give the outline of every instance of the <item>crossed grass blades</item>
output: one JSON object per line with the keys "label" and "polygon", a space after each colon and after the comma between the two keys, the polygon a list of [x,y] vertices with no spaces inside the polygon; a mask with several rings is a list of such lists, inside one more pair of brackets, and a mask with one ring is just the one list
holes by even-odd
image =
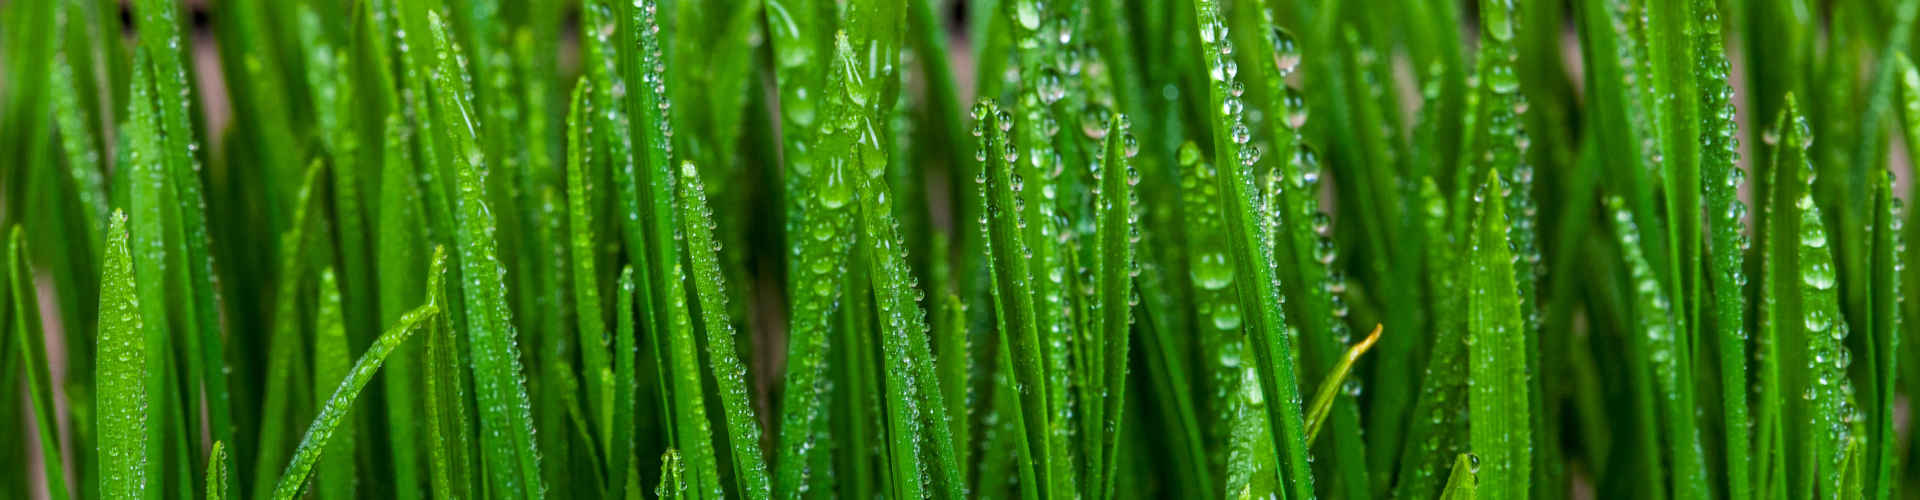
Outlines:
{"label": "crossed grass blades", "polygon": [[1902,342],[1913,313],[1903,192],[1920,149],[1920,73],[1909,60],[1920,1],[1631,0],[1329,1],[1305,0],[569,0],[225,0],[208,4],[203,26],[172,0],[43,0],[0,4],[0,384],[20,395],[1,414],[0,448],[34,458],[0,468],[0,498],[747,498],[1566,498],[1909,498],[1920,480],[1920,450],[1896,409],[1914,393],[1920,346]]}

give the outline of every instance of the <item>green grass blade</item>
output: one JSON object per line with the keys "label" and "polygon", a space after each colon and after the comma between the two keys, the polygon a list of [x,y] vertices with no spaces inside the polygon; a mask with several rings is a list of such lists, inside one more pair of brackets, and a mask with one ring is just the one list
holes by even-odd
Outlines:
{"label": "green grass blade", "polygon": [[1884,499],[1892,496],[1898,437],[1895,428],[1895,382],[1898,378],[1902,324],[1904,319],[1898,308],[1903,297],[1901,288],[1906,256],[1902,225],[1901,202],[1893,196],[1893,172],[1879,169],[1875,176],[1873,188],[1873,221],[1870,227],[1870,293],[1871,329],[1861,345],[1867,346],[1861,364],[1854,366],[1852,372],[1856,380],[1863,380],[1867,390],[1858,393],[1860,408],[1865,412],[1864,469],[1867,488],[1873,498]]}
{"label": "green grass blade", "polygon": [[636,366],[638,353],[634,313],[636,306],[634,302],[635,284],[633,267],[623,267],[616,285],[614,355],[613,364],[614,382],[611,448],[607,450],[609,457],[610,476],[621,482],[609,482],[607,490],[616,491],[625,485],[637,488],[639,484],[637,459],[638,455],[634,423],[637,419],[637,397],[639,381]]}
{"label": "green grass blade", "polygon": [[86,223],[94,259],[99,257],[108,209],[101,156],[104,150],[95,143],[97,137],[88,130],[87,116],[83,114],[74,68],[65,54],[56,60],[52,69],[52,96],[55,112],[54,116],[67,162],[67,170],[82,210],[82,220]]}
{"label": "green grass blade", "polygon": [[377,371],[388,355],[411,334],[438,314],[438,304],[429,302],[403,316],[400,322],[381,335],[354,365],[325,404],[306,433],[296,451],[294,460],[289,463],[274,489],[273,498],[277,500],[291,499],[300,493],[301,487],[321,458],[327,442],[344,421],[356,398]]}
{"label": "green grass blade", "polygon": [[9,233],[4,274],[8,279],[8,303],[0,307],[10,307],[16,347],[21,357],[20,366],[26,375],[26,383],[34,414],[46,477],[46,487],[52,500],[65,500],[69,497],[60,447],[59,430],[56,420],[52,386],[53,381],[48,370],[46,350],[49,346],[44,337],[36,289],[33,284],[32,271],[27,259],[27,244],[24,230],[16,224]]}
{"label": "green grass blade", "polygon": [[[569,246],[577,331],[586,383],[586,400],[593,412],[596,432],[604,438],[611,435],[613,407],[611,383],[614,368],[609,356],[609,338],[603,315],[595,264],[594,222],[590,207],[589,181],[583,164],[588,156],[582,137],[589,132],[586,99],[592,83],[583,79],[576,84],[568,114],[566,179],[568,211],[567,226],[570,230]],[[602,449],[611,450],[610,441],[602,441]],[[618,307],[632,307],[629,302]]]}
{"label": "green grass blade", "polygon": [[[325,407],[331,398],[320,396],[329,393],[328,389],[347,381],[351,354],[346,336],[341,289],[333,269],[329,267],[321,271],[319,285],[320,294],[314,336],[313,354],[316,407]],[[332,432],[341,440],[334,445],[332,454],[325,455],[317,464],[316,497],[323,500],[336,500],[352,498],[355,481],[355,426],[349,415],[343,411],[339,423]]]}
{"label": "green grass blade", "polygon": [[822,91],[845,84],[826,84],[829,77],[842,79],[846,72],[827,69],[838,67],[838,61],[830,58],[833,8],[830,2],[768,0],[765,9],[769,37],[776,62],[775,74],[780,95],[782,128],[794,132],[783,136],[783,149],[791,175],[784,179],[789,224],[787,265],[794,278],[790,279],[787,292],[790,302],[786,364],[780,409],[773,493],[780,499],[797,499],[813,480],[807,473],[810,451],[824,447],[815,446],[827,398],[829,330],[845,268],[849,242],[840,236],[851,232],[852,220],[848,204],[851,187],[844,173],[832,169],[830,162],[852,145],[844,134],[814,134],[821,115],[836,116],[840,111],[821,102],[833,94]]}
{"label": "green grass blade", "polygon": [[981,227],[987,232],[989,269],[995,283],[992,292],[1000,349],[1012,357],[1003,356],[1003,369],[1011,369],[1013,385],[1020,388],[1016,407],[1024,423],[1014,430],[1020,437],[1019,464],[1022,487],[1051,493],[1053,483],[1069,480],[1055,475],[1056,468],[1048,464],[1053,460],[1047,396],[1046,371],[1034,301],[1035,294],[1030,285],[1034,280],[1028,260],[1031,244],[1026,240],[1022,226],[1026,223],[1019,191],[1024,184],[1016,173],[1017,149],[1008,142],[1008,132],[1013,126],[1011,114],[1001,110],[989,100],[973,107],[976,131],[991,131],[981,139],[979,156],[987,157],[977,181],[982,191],[980,213],[985,214],[988,223]]}
{"label": "green grass blade", "polygon": [[[711,426],[707,411],[698,352],[700,348],[695,335],[685,293],[671,293],[663,298],[669,302],[665,309],[672,329],[663,333],[667,357],[663,359],[672,413],[670,434],[677,448],[685,450],[688,458],[694,498],[718,498],[723,496],[718,459],[714,447]],[[683,267],[674,263],[666,275],[670,283],[684,283]]]}
{"label": "green grass blade", "polygon": [[[1314,498],[1313,481],[1309,463],[1293,351],[1289,341],[1274,258],[1266,243],[1272,241],[1260,212],[1259,193],[1253,191],[1253,170],[1249,165],[1260,156],[1255,146],[1247,146],[1250,135],[1242,111],[1219,116],[1213,123],[1214,153],[1221,167],[1217,183],[1224,199],[1230,259],[1237,277],[1236,287],[1255,355],[1262,391],[1268,402],[1268,425],[1280,448],[1281,482],[1287,486],[1287,498],[1303,500]],[[1207,0],[1193,4],[1202,44],[1199,48],[1208,71],[1208,109],[1236,109],[1229,105],[1238,65],[1220,54],[1231,54],[1231,49],[1221,50],[1228,38],[1217,3]],[[1353,462],[1358,467],[1365,459]]]}
{"label": "green grass blade", "polygon": [[1482,459],[1486,497],[1493,500],[1526,498],[1528,491],[1531,445],[1525,337],[1520,300],[1516,293],[1512,253],[1507,249],[1508,223],[1501,182],[1496,172],[1491,172],[1475,197],[1478,204],[1469,269],[1468,339],[1470,363],[1469,390],[1472,450]]}
{"label": "green grass blade", "polygon": [[[426,227],[419,185],[415,181],[413,163],[398,113],[394,111],[386,115],[382,144],[381,171],[374,237],[378,303],[377,320],[384,324],[396,322],[407,310],[408,305],[428,294],[425,277],[409,271],[426,265],[429,250],[425,235],[415,229]],[[419,500],[427,482],[420,466],[424,457],[418,447],[425,428],[417,416],[424,412],[422,388],[431,368],[425,362],[422,342],[400,346],[392,356],[395,361],[386,367],[388,374],[384,379],[388,428],[396,437],[390,440],[394,467],[394,490],[404,500]]]}
{"label": "green grass blade", "polygon": [[[152,362],[151,368],[142,372],[146,379],[146,393],[155,404],[143,406],[147,422],[156,429],[164,429],[173,394],[168,385],[171,355],[173,351],[168,296],[168,257],[177,257],[177,248],[167,246],[165,217],[168,179],[166,175],[162,124],[154,101],[150,51],[142,50],[136,58],[135,81],[128,132],[132,162],[124,168],[130,171],[128,178],[136,185],[128,190],[133,246],[144,250],[134,254],[133,269],[137,278],[134,284],[141,300],[146,348]],[[168,432],[162,430],[147,434],[148,476],[164,485],[164,454],[169,451]],[[157,486],[142,493],[145,498],[156,499],[162,492]]]}
{"label": "green grass blade", "polygon": [[[429,480],[437,498],[464,498],[475,488],[471,444],[472,423],[466,408],[467,381],[456,359],[458,346],[453,329],[454,318],[449,315],[435,315],[430,325],[425,354],[426,368],[425,401],[430,461]],[[426,292],[431,303],[442,306],[451,304],[443,280],[447,257],[444,246],[436,246],[432,259],[434,272],[429,274]]]}
{"label": "green grass blade", "polygon": [[[270,335],[266,380],[266,387],[291,387],[303,370],[303,356],[299,355],[301,330],[298,315],[298,296],[310,257],[306,253],[315,246],[319,230],[317,217],[312,214],[314,194],[321,172],[320,164],[316,163],[308,167],[295,207],[292,226],[280,239],[287,250],[279,264],[279,280],[273,303],[273,324]],[[290,436],[287,428],[294,403],[292,390],[270,390],[265,394],[256,446],[252,488],[256,497],[265,497],[270,492],[280,460],[285,459]]]}
{"label": "green grass blade", "polygon": [[1471,454],[1461,454],[1454,462],[1451,473],[1445,487],[1439,496],[1440,500],[1472,500],[1476,498],[1478,483],[1477,479],[1478,457]]}
{"label": "green grass blade", "polygon": [[228,453],[224,442],[215,442],[210,453],[206,480],[207,500],[227,500],[230,496],[231,479],[229,475],[231,458]]}
{"label": "green grass blade", "polygon": [[[214,279],[201,181],[199,130],[192,120],[193,87],[186,72],[192,61],[181,37],[176,4],[151,0],[137,2],[142,17],[139,37],[153,65],[154,104],[157,108],[165,161],[170,217],[178,227],[170,228],[172,263],[183,275],[178,291],[184,302],[179,338],[184,339],[188,362],[181,376],[204,385],[209,429],[213,440],[232,442],[233,434],[220,327],[220,304],[213,288]],[[187,440],[197,448],[199,440]]]}
{"label": "green grass blade", "polygon": [[1702,454],[1703,447],[1695,411],[1690,369],[1691,347],[1679,330],[1678,320],[1659,284],[1655,272],[1647,262],[1640,246],[1640,233],[1621,198],[1609,198],[1609,208],[1614,214],[1615,231],[1627,263],[1635,294],[1634,312],[1638,319],[1636,341],[1648,354],[1655,376],[1656,391],[1667,396],[1659,401],[1669,447],[1668,466],[1673,478],[1673,495],[1677,498],[1706,498],[1707,469]]}
{"label": "green grass blade", "polygon": [[[1644,103],[1653,110],[1655,129],[1658,133],[1655,166],[1658,170],[1665,195],[1665,209],[1668,214],[1688,214],[1672,217],[1667,225],[1670,265],[1658,275],[1678,317],[1677,336],[1691,343],[1698,323],[1700,277],[1702,272],[1701,218],[1694,216],[1694,207],[1701,206],[1701,101],[1690,97],[1700,95],[1694,41],[1689,35],[1698,30],[1699,19],[1690,12],[1696,1],[1648,2],[1643,11],[1649,87],[1652,102]],[[1704,492],[1696,490],[1685,494],[1675,493],[1681,498],[1694,498]],[[1676,485],[1691,486],[1685,479],[1676,478]]]}
{"label": "green grass blade", "polygon": [[684,478],[685,470],[680,454],[675,449],[669,449],[662,454],[660,480],[654,492],[656,497],[663,500],[687,498],[686,485]]}
{"label": "green grass blade", "polygon": [[1711,312],[1701,314],[1705,319],[1699,331],[1710,340],[1718,360],[1724,452],[1727,499],[1742,500],[1752,497],[1752,470],[1747,340],[1744,262],[1750,242],[1744,235],[1747,206],[1738,199],[1738,192],[1744,184],[1744,172],[1737,163],[1738,151],[1737,143],[1738,126],[1734,119],[1733,88],[1728,84],[1729,62],[1722,46],[1718,8],[1713,2],[1693,1],[1696,72],[1701,85],[1702,157],[1700,168],[1708,226],[1707,288],[1711,302],[1701,306]]}
{"label": "green grass blade", "polygon": [[1850,439],[1854,439],[1852,416],[1856,410],[1851,384],[1845,375],[1851,357],[1843,343],[1850,327],[1840,313],[1835,281],[1833,254],[1828,249],[1827,233],[1820,217],[1820,208],[1812,202],[1810,195],[1803,194],[1796,203],[1800,211],[1798,275],[1805,316],[1803,325],[1782,325],[1787,328],[1804,325],[1809,361],[1805,367],[1809,380],[1806,386],[1808,404],[1806,425],[1801,430],[1807,438],[1806,451],[1802,459],[1810,462],[1811,487],[1817,495],[1841,495]]}
{"label": "green grass blade", "polygon": [[770,496],[770,486],[760,444],[760,429],[749,399],[747,368],[741,361],[734,343],[735,333],[727,314],[727,298],[723,282],[724,276],[717,253],[722,248],[713,235],[714,224],[698,169],[691,162],[682,164],[679,182],[680,232],[684,234],[692,267],[691,280],[699,301],[699,314],[705,336],[705,348],[721,404],[733,461],[733,471],[739,494],[752,500],[764,500]]}
{"label": "green grass blade", "polygon": [[[528,394],[511,321],[497,242],[494,238],[495,220],[484,199],[486,168],[474,128],[446,132],[453,141],[439,172],[456,176],[457,196],[454,201],[459,274],[468,281],[460,288],[466,308],[466,326],[481,433],[482,449],[490,484],[502,496],[530,499],[544,494]],[[473,123],[472,103],[468,102],[459,50],[450,44],[443,23],[434,20],[434,42],[442,61],[433,76],[442,123]]]}
{"label": "green grass blade", "polygon": [[[1768,179],[1761,190],[1763,225],[1756,232],[1764,244],[1762,255],[1764,269],[1759,317],[1762,401],[1757,449],[1767,460],[1756,480],[1765,489],[1764,496],[1813,495],[1816,488],[1820,450],[1834,447],[1825,432],[1805,434],[1810,429],[1827,429],[1813,422],[1820,412],[1811,398],[1814,380],[1812,352],[1815,335],[1808,332],[1806,317],[1816,314],[1830,314],[1835,311],[1810,312],[1818,307],[1808,303],[1800,284],[1803,261],[1809,259],[1802,247],[1802,232],[1807,230],[1803,213],[1813,208],[1809,187],[1813,170],[1806,147],[1812,143],[1811,131],[1791,96],[1773,127],[1777,145],[1771,167],[1755,177]],[[1828,315],[1823,330],[1836,320]],[[1821,491],[1833,491],[1833,484]]]}
{"label": "green grass blade", "polygon": [[[1439,495],[1446,483],[1443,473],[1454,458],[1468,451],[1467,420],[1459,417],[1467,414],[1468,388],[1467,316],[1459,310],[1467,306],[1463,296],[1441,292],[1436,294],[1433,306],[1435,335],[1408,428],[1395,486],[1396,495],[1405,499]],[[1429,248],[1427,267],[1434,271],[1429,287],[1440,291],[1457,289],[1466,275],[1460,271],[1465,239],[1448,238]],[[1431,177],[1422,179],[1420,195],[1426,233],[1433,235],[1448,235],[1444,227],[1449,216],[1445,200]]]}
{"label": "green grass blade", "polygon": [[117,209],[110,218],[103,269],[99,347],[96,381],[98,385],[96,408],[101,449],[97,450],[101,473],[99,490],[104,498],[139,499],[152,484],[148,472],[150,434],[159,432],[151,426],[146,410],[149,405],[145,382],[148,367],[144,325],[128,241],[127,216]]}
{"label": "green grass blade", "polygon": [[1350,348],[1338,361],[1333,370],[1320,384],[1310,405],[1306,418],[1306,438],[1309,444],[1313,442],[1332,408],[1334,400],[1343,392],[1348,374],[1354,363],[1378,341],[1383,325],[1376,325],[1375,329],[1364,339]]}
{"label": "green grass blade", "polygon": [[1135,187],[1140,176],[1129,160],[1138,150],[1127,150],[1127,143],[1135,143],[1129,119],[1123,114],[1115,116],[1105,132],[1106,144],[1095,154],[1100,168],[1094,172],[1094,208],[1097,222],[1091,266],[1096,296],[1090,299],[1093,316],[1087,338],[1093,339],[1103,363],[1093,368],[1099,389],[1085,389],[1100,396],[1099,420],[1094,427],[1098,432],[1085,438],[1098,444],[1099,455],[1092,458],[1105,469],[1096,469],[1087,480],[1095,498],[1114,498],[1117,494],[1114,487],[1121,450],[1121,437],[1132,326],[1134,319],[1133,304],[1137,303],[1133,279],[1139,270],[1135,257],[1140,209]]}

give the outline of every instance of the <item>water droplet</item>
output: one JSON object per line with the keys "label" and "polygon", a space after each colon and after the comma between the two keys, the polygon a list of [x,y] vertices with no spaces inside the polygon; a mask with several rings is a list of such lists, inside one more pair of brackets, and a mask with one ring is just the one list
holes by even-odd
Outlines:
{"label": "water droplet", "polygon": [[1283,28],[1275,27],[1272,32],[1272,42],[1274,46],[1275,63],[1282,76],[1290,75],[1300,63],[1301,56],[1295,39],[1291,32]]}
{"label": "water droplet", "polygon": [[1241,315],[1238,305],[1231,303],[1221,304],[1221,305],[1215,309],[1212,318],[1215,327],[1222,330],[1231,330],[1239,327],[1241,322]]}
{"label": "water droplet", "polygon": [[1197,144],[1191,141],[1187,141],[1180,146],[1177,152],[1177,160],[1179,165],[1187,167],[1192,167],[1200,161],[1201,157],[1201,153],[1198,148]]}
{"label": "water droplet", "polygon": [[1205,289],[1210,290],[1218,290],[1223,289],[1231,283],[1234,277],[1234,271],[1223,252],[1210,252],[1201,255],[1193,262],[1191,273],[1195,283]]}

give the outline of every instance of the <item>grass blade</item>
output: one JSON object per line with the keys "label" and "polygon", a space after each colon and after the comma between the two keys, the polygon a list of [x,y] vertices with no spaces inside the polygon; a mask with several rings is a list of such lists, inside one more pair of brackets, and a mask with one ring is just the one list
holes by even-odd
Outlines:
{"label": "grass blade", "polygon": [[[1241,111],[1220,117],[1213,123],[1214,153],[1221,166],[1217,184],[1223,195],[1231,264],[1238,278],[1236,287],[1257,362],[1261,388],[1268,401],[1268,425],[1280,449],[1281,483],[1287,485],[1287,498],[1306,500],[1314,497],[1293,350],[1288,337],[1274,258],[1267,246],[1272,237],[1260,226],[1265,222],[1260,212],[1259,193],[1253,191],[1251,163],[1258,158],[1257,146],[1246,146],[1250,136]],[[1203,56],[1208,72],[1208,109],[1233,109],[1228,104],[1238,66],[1222,56],[1228,37],[1216,2],[1205,0],[1193,4]]]}
{"label": "grass blade", "polygon": [[[1095,277],[1091,284],[1097,295],[1090,301],[1093,314],[1087,337],[1093,340],[1103,363],[1094,368],[1098,389],[1085,389],[1100,396],[1100,408],[1089,407],[1086,411],[1099,411],[1094,434],[1084,438],[1097,443],[1098,455],[1093,458],[1097,464],[1104,464],[1104,470],[1095,469],[1088,480],[1095,498],[1115,498],[1114,484],[1121,452],[1121,437],[1130,346],[1130,331],[1134,320],[1133,307],[1137,302],[1133,279],[1139,270],[1134,256],[1139,233],[1138,196],[1134,189],[1140,176],[1128,160],[1139,151],[1129,120],[1124,114],[1115,116],[1105,132],[1106,144],[1096,155],[1100,169],[1094,172],[1094,205],[1097,222],[1091,268]],[[1127,150],[1128,143],[1135,143],[1135,150]]]}
{"label": "grass blade", "polygon": [[56,421],[52,385],[53,381],[48,370],[46,351],[49,346],[44,339],[36,290],[32,283],[32,271],[27,259],[27,249],[24,230],[17,225],[9,232],[4,275],[8,278],[8,290],[0,296],[9,296],[9,303],[0,306],[12,308],[12,324],[8,326],[13,332],[21,358],[20,366],[26,375],[26,383],[34,414],[46,477],[46,487],[52,500],[65,500],[69,497],[60,447],[59,430]]}
{"label": "grass blade", "polygon": [[1364,339],[1350,348],[1340,359],[1326,379],[1319,385],[1314,398],[1308,408],[1306,438],[1309,443],[1313,442],[1332,407],[1334,401],[1342,391],[1348,374],[1354,363],[1378,341],[1383,328],[1383,325],[1376,325],[1375,329]]}
{"label": "grass blade", "polygon": [[[589,130],[586,102],[591,83],[583,78],[575,87],[568,115],[566,176],[568,212],[567,226],[571,234],[569,244],[577,331],[586,383],[586,399],[593,413],[597,433],[609,440],[612,432],[613,394],[613,364],[609,357],[609,339],[603,316],[595,265],[594,230],[595,226],[589,206],[590,201],[589,184],[583,164],[588,153],[582,138]],[[611,453],[611,442],[601,442],[601,448]],[[624,303],[619,307],[631,307],[631,303]]]}
{"label": "grass blade", "polygon": [[1747,206],[1738,199],[1738,192],[1744,184],[1744,172],[1737,163],[1737,124],[1734,120],[1733,88],[1728,84],[1729,61],[1722,47],[1718,8],[1713,2],[1693,1],[1693,21],[1695,25],[1695,71],[1700,79],[1702,132],[1701,184],[1708,219],[1707,259],[1709,303],[1700,306],[1708,310],[1700,331],[1710,339],[1718,361],[1722,413],[1727,499],[1742,500],[1752,497],[1752,447],[1747,346],[1745,255],[1751,243],[1744,235]]}
{"label": "grass blade", "polygon": [[1478,457],[1471,454],[1461,454],[1455,461],[1448,481],[1439,498],[1443,500],[1472,500],[1476,498],[1477,482]]}
{"label": "grass blade", "polygon": [[[481,427],[482,449],[490,484],[500,495],[515,498],[534,498],[544,494],[529,401],[509,309],[497,243],[494,236],[495,221],[482,195],[486,169],[473,128],[469,128],[447,132],[452,147],[440,168],[443,178],[456,177],[457,196],[454,200],[459,273],[468,282],[459,287],[466,310],[466,331],[473,371],[475,393]],[[441,63],[433,75],[442,123],[472,123],[473,113],[463,79],[463,58],[448,39],[444,24],[432,13],[433,38]]]}
{"label": "grass blade", "polygon": [[103,269],[99,348],[96,380],[98,384],[96,411],[99,433],[100,492],[104,498],[139,499],[151,485],[148,472],[150,435],[159,431],[151,427],[147,411],[149,401],[145,382],[148,370],[145,327],[141,316],[140,299],[128,244],[127,215],[117,209],[110,218]]}
{"label": "grass blade", "polygon": [[1010,380],[1020,388],[1016,407],[1023,422],[1015,427],[1016,442],[1020,443],[1018,464],[1022,487],[1052,493],[1053,483],[1068,480],[1054,475],[1057,469],[1049,464],[1053,462],[1047,393],[1052,388],[1046,384],[1046,368],[1033,298],[1037,295],[1029,286],[1033,279],[1028,260],[1030,244],[1024,236],[1024,201],[1018,201],[1022,184],[1016,171],[1017,149],[1009,143],[1007,133],[1013,126],[1011,115],[1001,110],[991,101],[984,101],[973,108],[976,131],[990,130],[980,143],[980,155],[987,157],[977,181],[983,190],[981,213],[987,215],[988,224],[982,226],[987,233],[989,269],[994,283],[992,296],[1001,352],[1003,369],[1012,369]]}
{"label": "grass blade", "polygon": [[1864,380],[1867,390],[1860,392],[1859,406],[1865,412],[1863,452],[1866,491],[1871,492],[1871,498],[1886,499],[1893,494],[1893,474],[1898,439],[1895,427],[1895,382],[1898,378],[1900,339],[1904,319],[1897,307],[1904,298],[1901,285],[1906,256],[1902,225],[1901,202],[1893,196],[1893,172],[1886,170],[1876,172],[1873,188],[1873,220],[1869,232],[1871,280],[1870,288],[1871,328],[1861,345],[1866,346],[1862,364],[1854,366],[1850,373],[1858,380]]}
{"label": "grass blade", "polygon": [[[300,493],[301,487],[321,457],[327,442],[344,421],[356,398],[377,371],[388,355],[410,335],[438,314],[438,303],[429,302],[404,315],[400,321],[381,336],[354,365],[322,408],[296,450],[293,461],[289,463],[274,489],[273,498],[277,500],[291,499]],[[435,270],[443,268],[436,264]]]}
{"label": "grass blade", "polygon": [[733,462],[733,471],[740,496],[755,500],[765,500],[770,494],[770,485],[760,445],[760,430],[755,413],[748,400],[747,369],[739,358],[734,342],[735,333],[727,315],[727,297],[722,280],[724,276],[717,253],[722,248],[712,233],[714,224],[698,169],[690,162],[683,163],[679,180],[680,232],[684,233],[692,267],[691,280],[699,301],[699,314],[705,335],[705,348],[719,395]]}
{"label": "grass blade", "polygon": [[1468,337],[1470,364],[1470,431],[1472,448],[1484,465],[1485,496],[1492,500],[1527,498],[1528,491],[1531,445],[1525,334],[1515,283],[1512,253],[1507,249],[1508,221],[1498,172],[1491,172],[1475,198],[1479,205],[1473,235],[1473,250],[1469,258],[1469,308]]}
{"label": "grass blade", "polygon": [[207,500],[227,500],[230,496],[231,479],[229,475],[231,459],[228,454],[224,442],[215,442],[209,455],[206,481],[207,495]]}
{"label": "grass blade", "polygon": [[[342,298],[339,283],[332,268],[326,268],[320,274],[320,298],[317,312],[313,351],[316,407],[326,407],[329,397],[319,397],[348,379],[348,369],[351,357],[345,330]],[[325,500],[338,500],[352,497],[355,480],[355,425],[343,411],[339,424],[333,432],[341,441],[334,445],[333,453],[325,456],[318,462],[316,497]]]}
{"label": "grass blade", "polygon": [[1636,340],[1639,348],[1647,351],[1655,378],[1655,390],[1667,396],[1659,401],[1669,448],[1668,464],[1673,476],[1673,495],[1677,498],[1706,498],[1706,465],[1700,453],[1703,447],[1696,419],[1690,369],[1691,347],[1679,330],[1678,320],[1640,248],[1640,234],[1622,200],[1615,197],[1609,199],[1609,209],[1614,212],[1615,231],[1627,263],[1635,292],[1634,310],[1638,319]]}

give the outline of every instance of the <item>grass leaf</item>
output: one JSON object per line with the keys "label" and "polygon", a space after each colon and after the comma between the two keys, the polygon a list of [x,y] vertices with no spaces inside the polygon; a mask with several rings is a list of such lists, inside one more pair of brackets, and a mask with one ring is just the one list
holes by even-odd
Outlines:
{"label": "grass leaf", "polygon": [[1528,490],[1531,444],[1527,380],[1529,371],[1525,354],[1525,332],[1514,280],[1513,255],[1507,248],[1509,225],[1498,173],[1489,173],[1488,179],[1474,196],[1479,203],[1472,237],[1473,249],[1469,257],[1469,312],[1468,316],[1470,426],[1471,444],[1474,454],[1482,459],[1486,497],[1494,500],[1526,498]]}
{"label": "grass leaf", "polygon": [[[379,337],[354,365],[325,403],[296,450],[293,461],[289,463],[274,489],[274,499],[291,499],[300,493],[301,487],[321,457],[327,443],[343,422],[355,399],[369,382],[389,354],[415,330],[420,328],[439,312],[437,303],[431,301],[402,316],[399,322]],[[436,259],[435,271],[442,269],[441,260]]]}
{"label": "grass leaf", "polygon": [[158,432],[151,424],[146,410],[149,404],[145,380],[149,371],[145,327],[141,314],[140,300],[128,245],[127,215],[117,209],[110,218],[103,272],[98,360],[104,361],[97,366],[98,400],[95,406],[102,448],[98,450],[101,475],[99,491],[105,498],[140,498],[155,478],[149,478],[149,446],[154,440],[148,437]]}

